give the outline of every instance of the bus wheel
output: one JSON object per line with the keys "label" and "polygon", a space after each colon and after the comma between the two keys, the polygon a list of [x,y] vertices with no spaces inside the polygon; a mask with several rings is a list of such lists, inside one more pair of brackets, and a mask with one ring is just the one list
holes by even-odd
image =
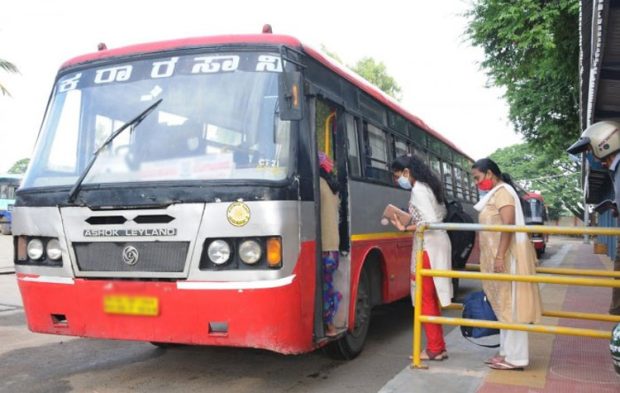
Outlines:
{"label": "bus wheel", "polygon": [[3,235],[11,235],[11,232],[9,224],[0,224],[0,233]]}
{"label": "bus wheel", "polygon": [[328,355],[333,358],[343,360],[349,360],[354,358],[360,354],[364,346],[366,339],[370,323],[371,309],[370,282],[366,265],[362,270],[360,277],[356,300],[355,315],[355,324],[352,331],[347,331],[345,335],[339,339],[327,345],[325,350]]}

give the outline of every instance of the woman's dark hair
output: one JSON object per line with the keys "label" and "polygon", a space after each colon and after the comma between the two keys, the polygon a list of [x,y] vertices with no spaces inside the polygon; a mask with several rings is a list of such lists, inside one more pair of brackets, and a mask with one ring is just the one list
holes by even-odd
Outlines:
{"label": "woman's dark hair", "polygon": [[484,158],[478,160],[473,164],[472,169],[476,169],[483,173],[485,173],[490,170],[492,173],[504,182],[509,185],[516,190],[516,188],[512,181],[510,175],[506,173],[502,173],[498,165],[494,161],[489,158]]}
{"label": "woman's dark hair", "polygon": [[427,184],[431,189],[436,199],[439,203],[443,203],[445,201],[443,187],[442,183],[438,176],[426,165],[422,159],[414,155],[408,155],[404,156],[400,156],[390,163],[390,167],[392,171],[402,171],[406,168],[410,170],[410,175],[417,181]]}

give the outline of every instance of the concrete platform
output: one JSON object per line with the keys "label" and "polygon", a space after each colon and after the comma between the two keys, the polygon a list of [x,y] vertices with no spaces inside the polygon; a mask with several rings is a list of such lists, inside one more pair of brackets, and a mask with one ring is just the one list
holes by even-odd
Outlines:
{"label": "concrete platform", "polygon": [[[587,393],[620,393],[620,376],[614,372],[609,351],[609,342],[605,340],[568,336],[557,336],[546,334],[529,334],[530,364],[525,371],[499,371],[488,368],[483,361],[496,353],[495,349],[484,348],[470,343],[461,336],[459,329],[455,329],[445,337],[450,358],[442,362],[427,362],[429,370],[405,368],[381,389],[379,393],[432,392],[529,393],[538,392]],[[607,313],[611,297],[611,289],[605,288],[565,286],[547,284],[540,287],[545,309],[597,313]],[[568,241],[555,256],[543,264],[547,267],[558,267],[592,269],[612,269],[611,261],[607,257],[593,254],[591,245]],[[614,324],[610,323],[551,318],[543,318],[543,324],[556,325],[604,330],[611,330]],[[498,335],[485,340],[499,342]]]}

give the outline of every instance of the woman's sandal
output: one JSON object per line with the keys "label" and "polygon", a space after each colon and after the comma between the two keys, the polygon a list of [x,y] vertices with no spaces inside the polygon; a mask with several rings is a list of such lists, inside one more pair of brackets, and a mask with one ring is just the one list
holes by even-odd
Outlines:
{"label": "woman's sandal", "polygon": [[496,355],[484,361],[484,363],[488,365],[493,364],[504,361],[504,357],[499,355]]}
{"label": "woman's sandal", "polygon": [[428,348],[420,353],[420,359],[423,360],[438,361],[442,361],[448,358],[448,352],[444,350],[440,352],[436,353],[428,350]]}
{"label": "woman's sandal", "polygon": [[520,366],[516,366],[507,362],[504,360],[501,361],[487,365],[492,369],[501,370],[523,371],[524,371],[524,367]]}

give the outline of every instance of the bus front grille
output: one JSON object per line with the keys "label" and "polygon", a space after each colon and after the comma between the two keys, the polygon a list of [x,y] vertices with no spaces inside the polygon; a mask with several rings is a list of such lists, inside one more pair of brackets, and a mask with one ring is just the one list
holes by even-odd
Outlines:
{"label": "bus front grille", "polygon": [[86,243],[73,243],[79,269],[86,272],[183,272],[190,242],[88,242]]}

